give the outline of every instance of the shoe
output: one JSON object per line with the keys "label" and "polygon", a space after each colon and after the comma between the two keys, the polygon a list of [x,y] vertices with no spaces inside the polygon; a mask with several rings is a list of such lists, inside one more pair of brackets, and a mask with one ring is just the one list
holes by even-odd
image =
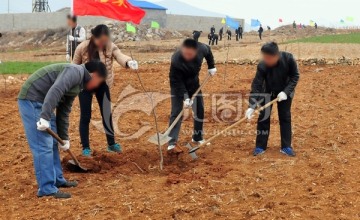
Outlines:
{"label": "shoe", "polygon": [[69,193],[64,192],[60,191],[56,191],[58,192],[47,195],[41,196],[37,196],[40,198],[46,196],[51,196],[57,199],[64,199],[71,198],[71,194]]}
{"label": "shoe", "polygon": [[56,185],[57,188],[71,188],[76,187],[78,186],[78,182],[76,181],[68,181],[63,184],[61,185]]}
{"label": "shoe", "polygon": [[121,148],[120,144],[117,144],[117,143],[113,145],[107,147],[108,152],[112,152],[121,153],[122,152],[122,148]]}
{"label": "shoe", "polygon": [[90,148],[86,148],[82,150],[82,155],[86,157],[91,157],[91,153],[92,153]]}
{"label": "shoe", "polygon": [[177,145],[169,145],[167,149],[167,153],[170,154],[180,154],[184,152],[184,149],[181,147]]}
{"label": "shoe", "polygon": [[253,156],[257,156],[265,153],[265,149],[264,149],[260,147],[256,147],[253,152]]}
{"label": "shoe", "polygon": [[295,152],[294,152],[292,147],[283,147],[285,148],[281,148],[280,152],[286,155],[291,157],[295,157],[296,156]]}
{"label": "shoe", "polygon": [[169,145],[167,148],[168,151],[172,150],[177,146],[175,145]]}
{"label": "shoe", "polygon": [[[195,141],[193,138],[192,141],[193,143],[197,143],[197,144],[201,145],[207,141],[205,140],[204,139],[199,141]],[[205,145],[209,145],[212,143],[208,143]]]}

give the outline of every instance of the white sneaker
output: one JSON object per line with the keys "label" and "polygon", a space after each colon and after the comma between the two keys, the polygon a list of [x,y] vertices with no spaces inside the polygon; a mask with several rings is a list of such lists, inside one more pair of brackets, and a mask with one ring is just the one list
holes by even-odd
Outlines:
{"label": "white sneaker", "polygon": [[168,152],[169,151],[175,148],[177,146],[175,145],[169,145],[167,148]]}
{"label": "white sneaker", "polygon": [[[194,141],[194,139],[192,139],[193,144],[194,143],[197,143],[201,145],[207,141],[203,139],[204,140],[198,141]],[[208,143],[206,144],[207,146],[211,144],[212,143]]]}

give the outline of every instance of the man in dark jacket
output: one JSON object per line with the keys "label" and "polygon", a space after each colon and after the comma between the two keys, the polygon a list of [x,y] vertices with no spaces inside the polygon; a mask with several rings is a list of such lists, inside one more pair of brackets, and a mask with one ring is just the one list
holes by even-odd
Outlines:
{"label": "man in dark jacket", "polygon": [[[295,156],[291,143],[292,136],[291,119],[291,106],[294,95],[295,89],[299,79],[299,71],[295,60],[292,54],[285,52],[280,52],[277,44],[273,42],[264,45],[261,50],[264,59],[258,64],[257,71],[255,78],[252,83],[251,92],[249,101],[250,105],[246,112],[246,116],[250,121],[257,105],[263,105],[278,97],[278,104],[277,104],[281,135],[281,153],[291,156]],[[267,148],[270,128],[270,121],[271,107],[270,110],[266,110],[262,111],[258,119],[257,130],[256,147],[254,151],[254,156],[263,154]]]}
{"label": "man in dark jacket", "polygon": [[239,28],[235,29],[236,41],[239,41],[239,34],[238,29]]}
{"label": "man in dark jacket", "polygon": [[262,34],[264,30],[261,24],[258,31],[259,35],[259,39],[262,40]]}
{"label": "man in dark jacket", "polygon": [[209,34],[208,37],[209,41],[209,45],[218,45],[218,41],[219,37],[217,34],[211,34],[213,35]]}
{"label": "man in dark jacket", "polygon": [[[73,101],[82,89],[87,89],[91,90],[97,88],[100,84],[104,82],[107,76],[107,70],[103,63],[97,61],[87,63],[84,65],[62,64],[56,64],[43,67],[31,75],[22,87],[18,96],[18,103],[19,109],[26,135],[27,141],[30,147],[33,156],[35,171],[38,187],[37,197],[52,196],[56,198],[70,198],[71,194],[59,191],[60,187],[73,187],[77,186],[77,182],[72,182],[66,181],[63,175],[58,147],[65,151],[70,148],[70,144],[68,132],[69,122],[69,116],[72,106]],[[58,133],[58,134],[65,144],[60,146],[46,131],[48,128]],[[54,111],[56,108],[56,116]]]}
{"label": "man in dark jacket", "polygon": [[220,37],[219,41],[222,41],[222,39],[224,32],[224,28],[222,27],[219,32],[219,39]]}
{"label": "man in dark jacket", "polygon": [[198,31],[194,30],[193,33],[193,39],[198,42],[199,38],[200,38],[202,31]]}
{"label": "man in dark jacket", "polygon": [[[181,48],[173,54],[171,61],[170,74],[169,73],[171,92],[171,107],[172,105],[170,120],[170,126],[182,110],[184,105],[187,109],[192,107],[194,114],[194,132],[192,138],[193,142],[204,143],[203,134],[204,105],[201,90],[192,103],[191,99],[193,95],[200,86],[199,75],[204,57],[206,59],[208,66],[208,73],[213,76],[216,72],[215,64],[213,55],[209,46],[199,43],[192,39],[186,39],[182,44]],[[172,130],[169,135],[171,139],[168,144],[168,150],[177,153],[182,151],[176,146],[180,130],[182,118]]]}
{"label": "man in dark jacket", "polygon": [[215,31],[215,26],[213,25],[210,30],[211,35],[212,34],[215,34],[216,30]]}
{"label": "man in dark jacket", "polygon": [[238,29],[239,39],[242,39],[243,37],[243,29],[241,25],[239,25]]}
{"label": "man in dark jacket", "polygon": [[227,33],[228,40],[231,40],[232,34],[231,30],[229,28],[226,33]]}

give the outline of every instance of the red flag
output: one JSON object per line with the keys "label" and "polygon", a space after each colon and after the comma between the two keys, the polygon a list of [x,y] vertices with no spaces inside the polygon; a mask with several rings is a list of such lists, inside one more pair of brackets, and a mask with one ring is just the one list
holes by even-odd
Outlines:
{"label": "red flag", "polygon": [[102,16],[122,21],[131,21],[137,24],[139,24],[141,20],[145,15],[145,11],[139,8],[132,5],[126,0],[73,0],[73,11],[74,15],[87,15]]}
{"label": "red flag", "polygon": [[284,21],[280,18],[279,21],[281,23]]}

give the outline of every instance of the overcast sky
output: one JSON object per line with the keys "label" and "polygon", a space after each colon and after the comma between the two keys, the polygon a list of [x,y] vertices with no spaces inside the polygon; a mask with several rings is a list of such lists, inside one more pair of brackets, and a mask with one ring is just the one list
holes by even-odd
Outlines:
{"label": "overcast sky", "polygon": [[[355,18],[355,22],[348,22],[349,25],[360,25],[360,17],[359,13],[360,9],[360,0],[180,0],[194,6],[207,10],[229,15],[234,17],[245,18],[247,23],[250,23],[249,19],[254,18],[258,19],[265,25],[278,26],[278,19],[282,18],[285,23],[290,23],[294,20],[307,24],[312,20],[317,21],[320,25],[333,26],[340,26],[340,20],[350,16]],[[10,12],[31,12],[31,8],[32,0],[10,0]],[[50,6],[53,11],[57,10],[63,7],[69,7],[71,0],[49,0]],[[0,13],[7,13],[8,0],[0,0]],[[151,2],[158,2],[162,0],[148,0]]]}

